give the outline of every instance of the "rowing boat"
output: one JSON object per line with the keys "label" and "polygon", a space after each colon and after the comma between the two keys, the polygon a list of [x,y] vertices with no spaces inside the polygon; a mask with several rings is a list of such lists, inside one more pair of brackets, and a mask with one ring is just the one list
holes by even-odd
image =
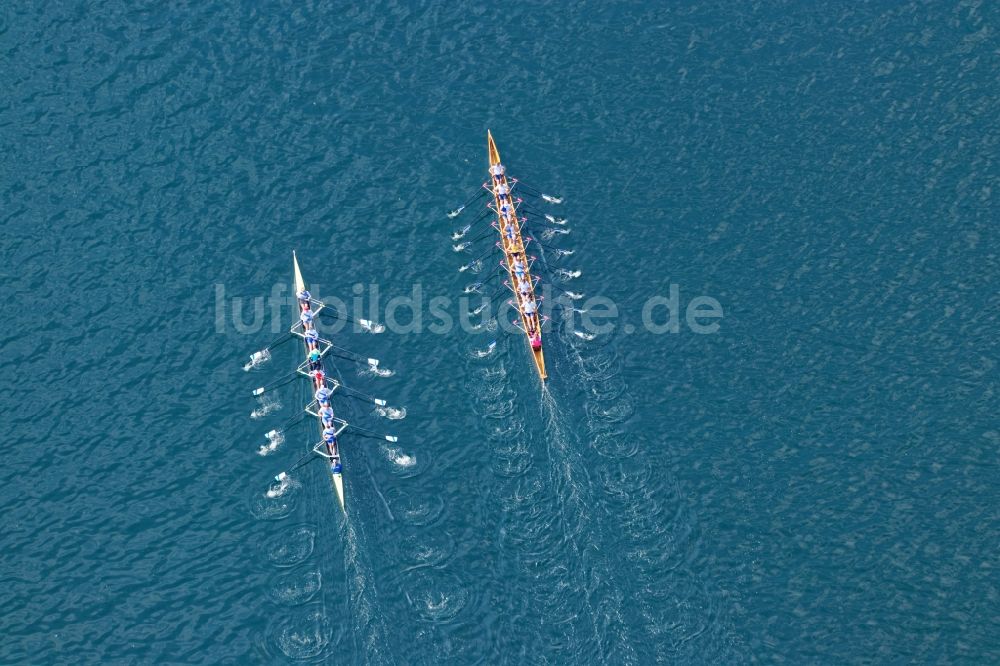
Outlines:
{"label": "rowing boat", "polygon": [[[334,391],[339,387],[339,383],[324,376],[318,378],[310,372],[308,356],[313,350],[319,350],[321,354],[321,364],[332,344],[319,338],[314,341],[307,339],[305,325],[301,319],[291,327],[290,332],[304,339],[305,359],[298,369],[300,373],[306,375],[310,380],[314,393],[324,387]],[[332,444],[322,440],[312,449],[315,453],[327,459],[332,483],[342,510],[346,517],[346,512],[343,477],[339,448],[339,441],[335,440]],[[300,313],[310,311],[314,318],[318,316],[324,305],[318,301],[297,299]],[[299,294],[308,289],[302,276],[295,252],[293,251],[295,293]],[[306,408],[307,412],[316,417],[321,435],[324,428],[318,401],[314,399]],[[335,427],[338,436],[349,425],[342,419],[334,418]]]}
{"label": "rowing boat", "polygon": [[[492,135],[488,129],[489,183],[494,202],[497,219],[495,225],[500,233],[500,244],[505,256],[504,262],[509,276],[509,286],[513,292],[520,318],[519,328],[525,333],[529,349],[541,380],[547,379],[543,350],[541,344],[541,329],[542,319],[537,310],[539,300],[535,296],[535,289],[538,279],[531,276],[530,271],[532,261],[525,253],[525,247],[522,240],[521,227],[524,220],[517,217],[516,203],[509,194],[505,202],[501,197],[499,189],[502,184],[510,194],[511,187],[504,170],[498,178],[493,175],[493,167],[501,164],[500,156]],[[519,259],[523,266],[523,279],[527,284],[526,294],[516,287],[520,282],[515,264]],[[510,223],[506,223],[500,209],[506,204],[513,209]],[[525,303],[534,303],[536,310],[531,314],[525,314]],[[535,345],[531,344],[534,337]]]}

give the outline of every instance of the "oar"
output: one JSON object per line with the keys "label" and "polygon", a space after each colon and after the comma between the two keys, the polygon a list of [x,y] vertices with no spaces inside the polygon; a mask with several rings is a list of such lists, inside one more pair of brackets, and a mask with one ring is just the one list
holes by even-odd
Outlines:
{"label": "oar", "polygon": [[281,472],[274,477],[274,480],[280,483],[288,479],[290,473],[320,457],[320,456],[311,450],[298,459],[288,471]]}
{"label": "oar", "polygon": [[257,364],[258,360],[266,353],[286,342],[294,337],[289,331],[280,336],[263,348],[250,355],[250,362],[245,369]]}
{"label": "oar", "polygon": [[252,391],[253,396],[259,396],[268,391],[270,391],[288,384],[296,380],[299,372],[295,371],[287,375],[286,375],[268,384],[257,388]]}
{"label": "oar", "polygon": [[291,426],[300,421],[308,414],[303,410],[296,415],[288,419],[277,428],[273,429],[264,435],[268,438],[273,434],[284,434]]}
{"label": "oar", "polygon": [[387,405],[387,403],[384,399],[376,398],[368,394],[353,388],[341,384],[340,387],[350,393],[356,394],[356,396],[348,396],[367,401],[379,406],[383,407]]}
{"label": "oar", "polygon": [[493,252],[497,249],[496,245],[492,246],[485,252],[474,259],[468,264],[465,266],[467,267],[484,258],[488,255]]}
{"label": "oar", "polygon": [[342,319],[351,323],[356,323],[365,328],[369,328],[378,325],[378,322],[360,318],[356,319],[332,306],[323,303],[324,307],[320,313],[320,317],[327,316],[333,317],[337,319]]}
{"label": "oar", "polygon": [[451,218],[457,217],[467,206],[483,196],[486,192],[486,189],[481,189],[477,194],[472,197],[463,204],[456,209],[448,213],[448,217]]}
{"label": "oar", "polygon": [[491,227],[491,230],[485,232],[479,236],[468,241],[467,241],[470,245],[475,243],[483,239],[496,233]]}
{"label": "oar", "polygon": [[469,225],[474,225],[483,219],[490,216],[492,209],[487,209],[482,213],[474,220]]}
{"label": "oar", "polygon": [[366,436],[375,439],[382,439],[394,443],[398,441],[398,437],[375,432],[352,424],[348,427],[359,431],[364,434],[358,436]]}
{"label": "oar", "polygon": [[552,203],[561,203],[563,198],[546,194],[536,188],[530,186],[516,179],[511,179],[515,184],[519,185],[525,189],[534,192],[536,196],[540,197],[546,201]]}

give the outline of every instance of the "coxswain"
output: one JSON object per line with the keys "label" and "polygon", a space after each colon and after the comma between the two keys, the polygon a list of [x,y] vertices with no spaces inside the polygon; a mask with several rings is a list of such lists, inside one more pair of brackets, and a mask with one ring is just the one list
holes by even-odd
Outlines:
{"label": "coxswain", "polygon": [[541,349],[541,336],[536,332],[531,339],[530,343],[533,349],[537,351]]}
{"label": "coxswain", "polygon": [[308,357],[310,364],[315,364],[319,362],[322,356],[322,354],[318,348],[314,348],[309,352]]}
{"label": "coxswain", "polygon": [[299,292],[298,291],[297,297],[299,301],[308,304],[311,300],[311,295],[309,291],[305,288]]}
{"label": "coxswain", "polygon": [[332,393],[326,386],[323,386],[317,390],[315,394],[315,399],[322,405],[327,405],[329,400]]}
{"label": "coxswain", "polygon": [[338,474],[342,473],[342,466],[340,462],[340,458],[336,456],[331,464],[330,470],[332,474]]}
{"label": "coxswain", "polygon": [[505,168],[502,164],[498,163],[491,167],[491,172],[495,180],[499,182],[502,180],[505,170]]}
{"label": "coxswain", "polygon": [[328,427],[323,430],[323,438],[326,443],[331,444],[337,444],[337,433],[335,427]]}

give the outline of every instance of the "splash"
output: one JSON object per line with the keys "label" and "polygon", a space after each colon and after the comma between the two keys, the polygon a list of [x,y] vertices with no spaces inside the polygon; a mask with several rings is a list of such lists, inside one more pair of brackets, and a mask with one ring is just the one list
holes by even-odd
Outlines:
{"label": "splash", "polygon": [[279,475],[280,478],[274,482],[264,495],[269,499],[275,499],[284,496],[293,486],[293,480],[287,475]]}
{"label": "splash", "polygon": [[396,448],[388,447],[386,450],[387,457],[392,463],[402,468],[408,468],[413,467],[416,463],[416,457],[408,455]]}
{"label": "splash", "polygon": [[573,331],[574,335],[586,341],[591,341],[596,338],[596,334],[592,334],[579,331]]}
{"label": "splash", "polygon": [[582,275],[582,271],[578,270],[574,271],[563,269],[556,269],[555,274],[564,280],[568,280],[577,278]]}
{"label": "splash", "polygon": [[282,406],[278,398],[269,394],[265,394],[258,397],[258,407],[252,411],[250,417],[253,419],[258,419],[268,415],[282,408]]}
{"label": "splash", "polygon": [[584,293],[578,293],[570,291],[565,291],[563,294],[572,300],[578,300],[584,297]]}
{"label": "splash", "polygon": [[376,407],[376,413],[382,417],[391,420],[400,420],[405,418],[407,414],[406,408],[395,408],[386,406],[384,407]]}
{"label": "splash", "polygon": [[389,377],[395,374],[392,370],[380,367],[378,361],[374,359],[369,359],[369,365],[365,368],[359,370],[359,375],[364,376],[369,375],[367,376]]}
{"label": "splash", "polygon": [[549,214],[545,214],[545,219],[549,222],[553,224],[561,225],[565,225],[569,221],[565,218],[557,218]]}
{"label": "splash", "polygon": [[458,268],[459,272],[464,272],[470,270],[474,273],[480,273],[483,267],[483,264],[481,260],[477,260]]}
{"label": "splash", "polygon": [[481,293],[480,291],[483,285],[482,281],[465,286],[464,293],[468,294],[469,293]]}
{"label": "splash", "polygon": [[453,246],[453,252],[461,252],[465,250],[471,246],[471,242],[465,242],[463,243],[458,243]]}
{"label": "splash", "polygon": [[281,431],[273,430],[265,434],[265,438],[269,441],[266,445],[262,445],[258,451],[258,455],[265,456],[276,451],[284,441],[284,435]]}
{"label": "splash", "polygon": [[385,331],[385,327],[383,324],[369,320],[363,319],[358,319],[357,322],[362,329],[373,334],[379,334]]}
{"label": "splash", "polygon": [[447,213],[448,219],[452,219],[458,216],[466,207],[463,205]]}
{"label": "splash", "polygon": [[461,229],[454,232],[451,237],[453,241],[457,241],[463,238],[468,232],[471,228],[471,225],[466,225]]}
{"label": "splash", "polygon": [[482,358],[491,355],[495,349],[497,344],[496,340],[493,340],[484,350],[473,350],[473,356],[477,358]]}
{"label": "splash", "polygon": [[559,204],[563,203],[564,198],[550,195],[542,193],[542,198],[547,202],[554,204]]}
{"label": "splash", "polygon": [[469,326],[472,331],[477,331],[484,330],[488,332],[495,332],[498,326],[496,318],[491,318],[485,322]]}
{"label": "splash", "polygon": [[263,349],[252,354],[249,361],[243,367],[244,371],[249,371],[252,369],[257,369],[271,360],[271,355],[269,349]]}

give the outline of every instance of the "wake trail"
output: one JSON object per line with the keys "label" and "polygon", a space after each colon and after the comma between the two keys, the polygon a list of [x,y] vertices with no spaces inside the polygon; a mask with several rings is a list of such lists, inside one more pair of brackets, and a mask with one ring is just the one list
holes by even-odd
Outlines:
{"label": "wake trail", "polygon": [[347,579],[349,609],[353,625],[353,635],[363,640],[363,651],[366,663],[386,664],[394,662],[383,654],[381,647],[385,642],[387,631],[384,621],[384,615],[380,612],[376,590],[374,586],[372,573],[362,556],[365,541],[363,532],[356,528],[354,522],[347,518],[343,531],[345,572]]}
{"label": "wake trail", "polygon": [[[561,418],[557,402],[547,386],[542,384],[540,405],[547,436],[547,451],[550,461],[550,478],[556,490],[557,503],[565,538],[579,562],[585,563],[589,560],[581,550],[577,539],[584,527],[593,524],[588,507],[594,504],[584,494],[589,486],[578,483],[574,475],[574,463],[583,464],[582,456],[573,453],[570,443],[569,429]],[[636,656],[627,637],[622,629],[625,625],[621,613],[620,603],[623,595],[610,569],[603,560],[599,562],[591,561],[592,571],[604,582],[609,582],[608,598],[617,601],[617,606],[612,609],[619,644],[615,652],[627,663],[636,663]],[[591,600],[594,586],[583,584],[581,588],[594,634],[595,646],[601,656],[600,662],[608,660],[603,650],[597,612]],[[566,490],[559,492],[559,485]]]}
{"label": "wake trail", "polygon": [[724,608],[703,577],[690,568],[690,558],[697,549],[697,540],[694,535],[696,520],[683,500],[683,495],[675,479],[663,477],[661,465],[657,487],[650,486],[653,461],[643,455],[642,436],[631,433],[627,425],[634,412],[635,401],[628,385],[621,376],[620,360],[613,348],[595,352],[567,337],[565,346],[567,355],[575,368],[573,382],[584,390],[585,426],[605,469],[602,480],[603,494],[611,504],[607,509],[619,518],[620,542],[626,546],[627,578],[638,585],[629,601],[637,606],[645,620],[641,649],[655,652],[643,655],[643,660],[669,661],[713,653],[710,661],[718,663],[736,663],[731,628],[726,621]]}

